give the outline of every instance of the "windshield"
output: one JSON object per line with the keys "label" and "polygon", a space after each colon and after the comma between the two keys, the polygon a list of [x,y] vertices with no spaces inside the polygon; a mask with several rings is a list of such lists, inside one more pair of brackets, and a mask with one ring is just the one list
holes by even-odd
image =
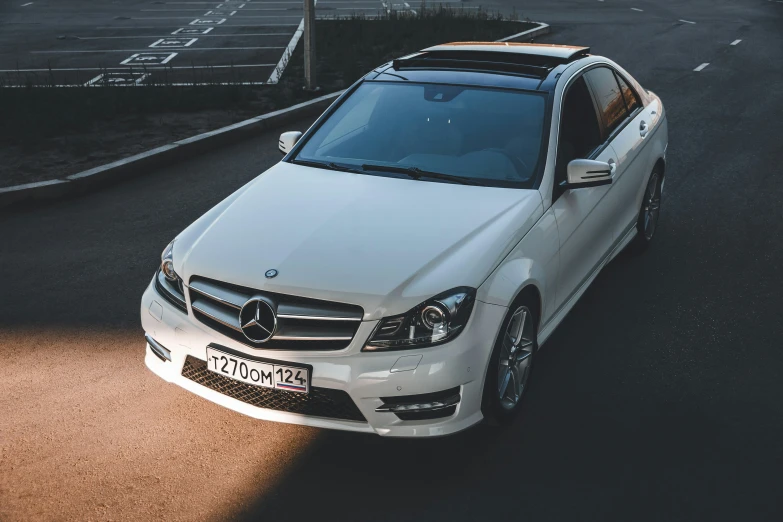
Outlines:
{"label": "windshield", "polygon": [[545,99],[542,94],[467,86],[378,82],[365,82],[331,114],[301,148],[294,161],[322,163],[333,168],[359,171],[383,176],[396,172],[403,174],[408,170],[421,178],[427,178],[427,173],[442,174],[440,181],[463,180],[483,185],[533,188],[540,156],[545,107]]}

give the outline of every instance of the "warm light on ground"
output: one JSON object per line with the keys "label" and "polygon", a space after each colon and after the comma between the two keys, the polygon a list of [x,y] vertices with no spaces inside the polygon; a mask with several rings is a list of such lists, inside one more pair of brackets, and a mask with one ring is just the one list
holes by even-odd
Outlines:
{"label": "warm light on ground", "polygon": [[318,436],[318,430],[258,421],[219,407],[160,380],[145,368],[143,361],[144,341],[140,331],[83,329],[0,329],[0,343],[4,359],[0,382],[0,519],[27,520],[39,519],[94,520],[190,520],[223,519],[269,493],[305,448]]}

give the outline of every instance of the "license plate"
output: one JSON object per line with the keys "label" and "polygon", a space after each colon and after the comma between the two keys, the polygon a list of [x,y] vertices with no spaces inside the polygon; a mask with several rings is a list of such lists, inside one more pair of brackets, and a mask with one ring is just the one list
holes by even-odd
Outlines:
{"label": "license plate", "polygon": [[248,384],[271,388],[281,389],[301,393],[309,393],[310,377],[308,368],[291,366],[275,363],[254,361],[223,352],[207,346],[207,361],[209,370],[225,376]]}

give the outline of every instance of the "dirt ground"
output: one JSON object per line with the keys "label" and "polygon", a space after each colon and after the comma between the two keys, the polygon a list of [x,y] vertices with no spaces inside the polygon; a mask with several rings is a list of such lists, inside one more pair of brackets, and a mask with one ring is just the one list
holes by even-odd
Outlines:
{"label": "dirt ground", "polygon": [[242,111],[209,110],[191,113],[162,113],[157,115],[127,116],[110,121],[97,121],[89,131],[68,134],[23,145],[6,144],[0,147],[0,188],[21,184],[61,178],[182,139],[213,130],[259,115],[262,111],[249,109]]}

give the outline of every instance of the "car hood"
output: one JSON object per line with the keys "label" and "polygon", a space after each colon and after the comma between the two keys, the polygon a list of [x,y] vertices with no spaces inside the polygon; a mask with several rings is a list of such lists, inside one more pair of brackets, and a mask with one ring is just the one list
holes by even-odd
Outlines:
{"label": "car hood", "polygon": [[[323,170],[281,162],[220,203],[179,235],[174,245],[175,268],[185,281],[196,275],[266,291],[361,305],[368,320],[405,311],[436,294],[458,286],[478,287],[543,213],[539,191],[457,185]],[[264,277],[270,268],[279,271],[275,278]]]}

